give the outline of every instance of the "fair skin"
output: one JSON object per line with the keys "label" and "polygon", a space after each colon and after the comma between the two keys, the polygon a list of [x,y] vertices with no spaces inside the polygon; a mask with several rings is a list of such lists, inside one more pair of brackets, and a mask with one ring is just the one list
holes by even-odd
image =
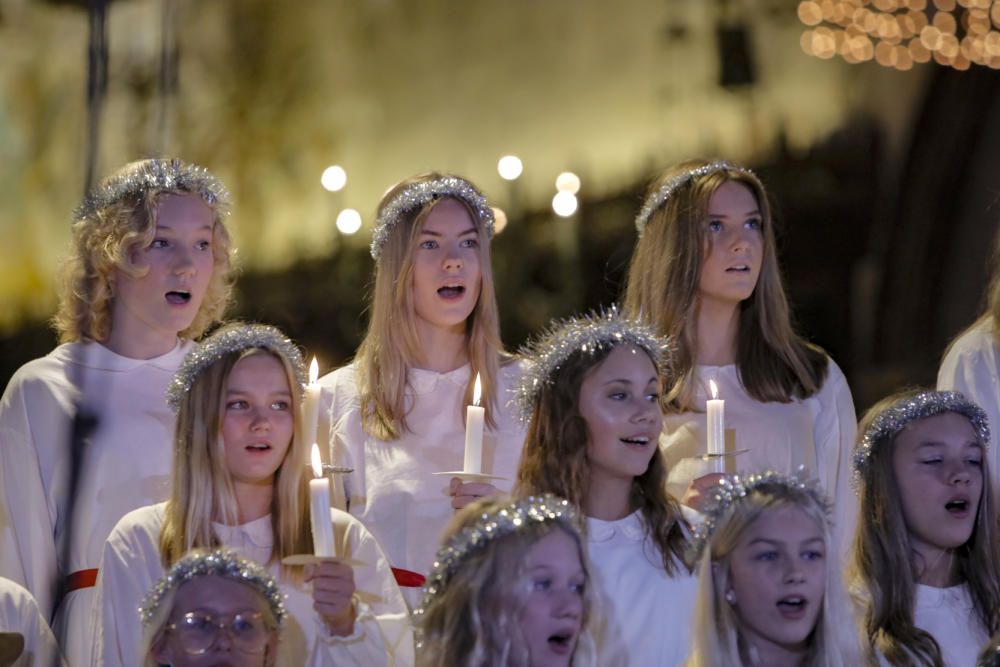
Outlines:
{"label": "fair skin", "polygon": [[[226,465],[231,477],[236,498],[239,523],[243,524],[270,514],[273,495],[275,477],[287,454],[294,436],[295,418],[291,408],[291,392],[286,372],[280,361],[271,354],[259,353],[242,358],[231,370],[225,390],[222,426]],[[353,571],[350,566],[335,562],[324,562],[311,567],[306,574],[306,580],[313,583],[314,607],[334,635],[349,635],[353,630],[355,615],[352,600],[354,589]]]}
{"label": "fair skin", "polygon": [[807,653],[809,637],[815,628],[822,610],[826,582],[825,543],[821,524],[799,507],[787,505],[767,509],[744,530],[734,550],[728,557],[729,578],[728,599],[723,604],[732,604],[738,617],[738,630],[759,657],[759,664],[771,667],[797,667]]}
{"label": "fair skin", "polygon": [[261,667],[273,665],[279,639],[279,634],[266,602],[254,588],[232,579],[218,576],[204,576],[187,581],[178,588],[167,624],[183,625],[184,615],[191,613],[200,618],[209,617],[213,622],[230,624],[238,613],[249,620],[267,635],[267,641],[258,651],[250,652],[243,650],[234,639],[231,627],[216,632],[215,640],[205,652],[200,654],[190,654],[182,630],[166,630],[153,645],[152,654],[158,663],[178,667],[212,667],[223,664],[233,667]]}
{"label": "fair skin", "polygon": [[571,663],[583,621],[583,595],[587,580],[581,564],[579,547],[575,539],[565,531],[557,527],[532,545],[525,558],[525,571],[531,591],[521,611],[519,622],[521,631],[528,648],[532,667],[568,667]]}
{"label": "fair skin", "polygon": [[588,437],[587,449],[590,465],[587,496],[583,509],[588,516],[609,521],[621,519],[631,512],[630,496],[634,478],[646,472],[658,445],[658,437],[662,427],[662,415],[658,401],[660,388],[655,366],[645,352],[631,345],[618,346],[599,364],[587,374],[581,385],[578,406],[580,414],[587,423]]}
{"label": "fair skin", "polygon": [[164,196],[158,205],[155,235],[150,246],[132,251],[130,259],[143,273],[138,278],[120,269],[115,270],[113,278],[114,297],[111,308],[111,332],[104,345],[117,354],[134,359],[148,359],[166,354],[176,346],[178,333],[189,327],[199,311],[214,269],[214,260],[212,247],[214,222],[212,211],[199,196],[191,194]]}
{"label": "fair skin", "polygon": [[894,439],[892,465],[911,545],[916,557],[918,583],[944,588],[961,583],[953,552],[968,541],[972,535],[983,490],[983,449],[968,418],[956,413],[945,413],[911,422]]}

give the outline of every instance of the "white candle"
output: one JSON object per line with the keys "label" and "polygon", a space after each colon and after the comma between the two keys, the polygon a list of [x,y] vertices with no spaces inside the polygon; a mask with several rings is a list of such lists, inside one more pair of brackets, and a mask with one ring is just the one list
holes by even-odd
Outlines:
{"label": "white candle", "polygon": [[311,528],[314,545],[314,552],[315,556],[331,557],[336,556],[336,550],[331,515],[330,490],[329,481],[323,473],[322,464],[319,447],[313,443],[312,450],[312,467],[315,478],[309,481],[310,499],[310,510]]}
{"label": "white candle", "polygon": [[[720,455],[725,453],[725,401],[718,398],[718,390],[714,380],[709,380],[712,398],[707,401],[707,453],[711,455]],[[724,460],[721,456],[714,456],[711,460],[715,472],[724,472],[725,467]]]}
{"label": "white candle", "polygon": [[321,388],[318,382],[318,364],[314,356],[310,365],[309,383],[306,389],[302,405],[302,430],[304,441],[307,445],[316,444]]}
{"label": "white candle", "polygon": [[479,406],[481,395],[481,384],[479,375],[477,374],[474,389],[473,405],[467,406],[464,462],[464,472],[469,473],[482,474],[482,446],[485,409]]}

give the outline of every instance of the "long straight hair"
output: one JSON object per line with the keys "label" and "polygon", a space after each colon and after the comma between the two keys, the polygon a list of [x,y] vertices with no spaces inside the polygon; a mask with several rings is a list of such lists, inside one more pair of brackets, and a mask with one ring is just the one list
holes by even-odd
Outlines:
{"label": "long straight hair", "polygon": [[[212,526],[213,520],[234,526],[238,521],[238,509],[231,475],[226,465],[221,430],[226,388],[231,371],[240,360],[252,355],[269,354],[281,361],[291,390],[293,415],[299,415],[300,391],[291,362],[272,349],[249,348],[224,355],[197,376],[180,407],[176,428],[171,490],[160,535],[160,549],[164,567],[168,567],[193,548],[221,546]],[[312,553],[313,547],[309,519],[308,481],[305,474],[308,459],[307,447],[297,427],[284,459],[274,476],[271,506],[271,521],[274,541],[272,564],[291,554]],[[286,575],[300,577],[302,571],[281,566]]]}
{"label": "long straight hair", "polygon": [[[375,266],[374,286],[369,303],[370,317],[368,329],[355,357],[364,430],[380,440],[396,440],[409,430],[406,417],[407,370],[418,365],[424,356],[417,331],[415,306],[412,292],[413,256],[424,221],[441,199],[436,199],[423,206],[404,213],[389,235]],[[499,333],[499,317],[495,294],[489,238],[480,217],[462,199],[456,199],[466,208],[475,225],[478,241],[481,275],[481,287],[475,307],[466,322],[466,350],[471,368],[470,380],[465,392],[465,404],[472,404],[475,375],[480,376],[487,425],[495,429],[499,407],[499,365],[504,352]],[[441,173],[428,173],[402,181],[383,196],[378,209],[379,213],[402,190],[417,183],[443,178]]]}
{"label": "long straight hair", "polygon": [[[863,613],[865,637],[872,650],[878,649],[891,664],[903,667],[944,667],[940,647],[931,635],[915,626],[916,583],[920,566],[909,536],[893,466],[895,440],[874,443],[860,483],[859,518],[854,544],[850,581]],[[977,619],[990,635],[1000,631],[1000,538],[997,532],[997,517],[990,481],[988,457],[984,456],[982,466],[983,487],[972,535],[967,542],[955,550],[959,577],[967,585]],[[863,435],[878,415],[896,403],[917,394],[918,389],[889,396],[873,406],[862,419],[858,432]]]}
{"label": "long straight hair", "polygon": [[[692,179],[677,189],[662,207],[655,211],[638,240],[630,262],[624,298],[624,309],[628,316],[648,320],[660,335],[669,336],[679,344],[672,366],[676,380],[665,388],[668,405],[680,412],[690,408],[698,345],[696,340],[699,286],[705,251],[704,226],[711,198],[724,183],[732,181],[747,187],[755,198],[761,212],[763,243],[762,265],[756,287],[751,296],[740,304],[736,366],[741,382],[750,396],[761,402],[788,402],[813,395],[822,387],[827,371],[826,354],[797,335],[794,330],[778,263],[771,210],[763,183],[749,171],[720,170]],[[676,176],[710,163],[700,160],[681,163],[668,170],[650,186],[647,198]]]}

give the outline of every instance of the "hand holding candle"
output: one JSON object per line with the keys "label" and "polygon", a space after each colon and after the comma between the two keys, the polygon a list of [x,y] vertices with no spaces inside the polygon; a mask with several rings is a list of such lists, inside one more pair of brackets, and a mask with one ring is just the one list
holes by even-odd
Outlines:
{"label": "hand holding candle", "polygon": [[718,388],[713,379],[709,381],[712,397],[707,403],[707,453],[712,457],[713,471],[720,473],[725,472],[725,462],[722,456],[725,452],[725,401],[718,398]]}
{"label": "hand holding candle", "polygon": [[310,499],[310,514],[312,535],[314,544],[314,555],[322,557],[336,557],[336,550],[333,527],[331,516],[330,490],[329,481],[323,473],[322,462],[318,445],[312,444],[312,466],[315,479],[309,481]]}
{"label": "hand holding candle", "polygon": [[464,473],[482,474],[482,446],[485,409],[479,405],[481,398],[481,386],[480,377],[477,373],[474,389],[473,405],[467,406],[464,461]]}
{"label": "hand holding candle", "polygon": [[308,445],[316,443],[318,423],[321,388],[318,382],[318,363],[314,356],[310,365],[309,378],[309,383],[305,391],[302,404],[302,430],[304,442]]}

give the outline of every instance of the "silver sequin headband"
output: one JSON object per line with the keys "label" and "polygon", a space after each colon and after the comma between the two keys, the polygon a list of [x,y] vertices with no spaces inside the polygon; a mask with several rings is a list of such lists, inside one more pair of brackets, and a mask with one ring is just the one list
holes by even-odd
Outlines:
{"label": "silver sequin headband", "polygon": [[376,220],[370,249],[372,257],[378,262],[381,251],[395,227],[405,213],[437,199],[450,198],[460,199],[474,211],[484,228],[487,238],[492,239],[494,232],[494,214],[485,197],[469,181],[453,176],[445,176],[437,179],[418,182],[407,186],[382,207]]}
{"label": "silver sequin headband", "polygon": [[228,325],[204,340],[193,350],[187,354],[182,364],[173,377],[167,389],[167,403],[175,412],[179,412],[181,405],[197,378],[204,370],[224,356],[232,353],[254,348],[262,348],[272,351],[288,360],[294,370],[299,392],[306,385],[307,377],[301,352],[297,346],[278,329],[271,325]]}
{"label": "silver sequin headband", "polygon": [[645,323],[627,318],[619,313],[615,306],[608,309],[557,322],[537,339],[523,347],[519,353],[524,360],[522,373],[516,387],[514,401],[522,422],[529,423],[539,393],[543,387],[552,383],[555,374],[571,355],[578,352],[590,354],[620,345],[632,345],[640,348],[649,355],[659,370],[668,362],[671,349],[668,339],[659,336]]}
{"label": "silver sequin headband", "polygon": [[466,558],[480,552],[493,542],[530,526],[557,521],[579,536],[583,531],[582,520],[578,511],[566,500],[551,494],[537,496],[530,496],[510,501],[494,511],[482,514],[474,525],[468,526],[451,536],[437,553],[431,572],[424,586],[422,606],[413,612],[414,621],[419,622],[423,614],[431,605],[436,597],[444,591],[453,575],[457,572]]}
{"label": "silver sequin headband", "polygon": [[949,412],[960,414],[968,418],[983,448],[989,448],[990,432],[987,415],[978,405],[966,399],[964,395],[958,392],[929,390],[901,400],[879,413],[873,420],[856,447],[853,460],[854,468],[852,479],[855,489],[859,489],[862,477],[869,461],[874,447],[880,443],[890,441],[905,427],[913,421]]}
{"label": "silver sequin headband", "polygon": [[197,194],[204,201],[226,212],[229,206],[229,193],[219,180],[206,169],[174,159],[167,160],[151,159],[127,166],[123,172],[110,177],[92,189],[74,213],[74,222],[78,222],[107,207],[127,199],[138,197],[150,191],[182,191]]}
{"label": "silver sequin headband", "polygon": [[642,234],[654,212],[663,206],[676,191],[694,179],[718,172],[729,171],[745,174],[752,175],[752,171],[746,168],[738,166],[723,160],[718,160],[702,166],[691,169],[675,176],[662,185],[658,190],[646,199],[635,221],[635,225],[640,235]]}
{"label": "silver sequin headband", "polygon": [[280,626],[287,614],[283,595],[275,578],[263,566],[240,556],[234,551],[226,549],[209,550],[195,550],[176,562],[152,588],[145,598],[139,610],[143,625],[148,625],[153,622],[160,606],[169,593],[176,591],[183,583],[199,577],[208,576],[220,576],[248,585],[260,593],[266,600],[276,621]]}
{"label": "silver sequin headband", "polygon": [[720,483],[707,491],[706,508],[703,512],[703,522],[695,526],[694,533],[688,552],[689,563],[696,563],[708,546],[718,525],[730,512],[732,508],[757,491],[766,492],[773,489],[781,489],[806,496],[822,509],[829,520],[832,510],[832,504],[820,488],[816,480],[805,477],[805,469],[800,469],[796,475],[785,475],[772,471],[742,475],[738,474],[724,477]]}

